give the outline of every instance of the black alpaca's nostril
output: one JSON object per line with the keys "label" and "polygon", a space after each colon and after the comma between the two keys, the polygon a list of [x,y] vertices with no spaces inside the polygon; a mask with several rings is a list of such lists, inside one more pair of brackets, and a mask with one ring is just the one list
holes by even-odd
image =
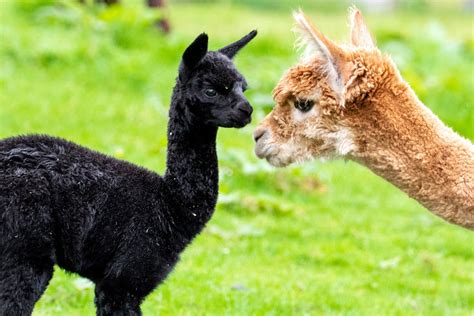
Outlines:
{"label": "black alpaca's nostril", "polygon": [[249,104],[245,104],[243,105],[238,108],[240,112],[244,112],[243,113],[250,116],[252,114],[253,110],[253,109]]}
{"label": "black alpaca's nostril", "polygon": [[266,132],[266,130],[261,128],[257,129],[256,129],[253,134],[253,139],[254,137],[255,142],[258,142],[259,139],[263,137],[263,136]]}

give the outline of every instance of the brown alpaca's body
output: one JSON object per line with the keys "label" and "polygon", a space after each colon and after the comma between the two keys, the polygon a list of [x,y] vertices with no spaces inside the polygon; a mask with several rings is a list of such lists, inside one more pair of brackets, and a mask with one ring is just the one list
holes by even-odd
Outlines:
{"label": "brown alpaca's body", "polygon": [[[274,96],[277,105],[255,132],[257,155],[277,166],[282,166],[316,157],[341,157],[361,163],[405,192],[435,214],[450,222],[474,230],[474,146],[442,123],[417,97],[406,82],[402,79],[396,67],[389,57],[382,54],[375,46],[359,11],[352,11],[352,45],[345,47],[334,44],[321,34],[301,12],[295,16],[305,40],[314,50],[312,58],[289,69],[275,89]],[[314,105],[310,110],[300,105],[309,103]]]}

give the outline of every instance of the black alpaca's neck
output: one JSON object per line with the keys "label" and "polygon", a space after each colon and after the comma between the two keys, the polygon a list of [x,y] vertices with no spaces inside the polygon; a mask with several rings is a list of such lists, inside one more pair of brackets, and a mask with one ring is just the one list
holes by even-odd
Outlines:
{"label": "black alpaca's neck", "polygon": [[198,233],[213,214],[217,200],[218,188],[218,164],[216,150],[217,127],[206,126],[190,117],[186,108],[193,105],[179,95],[178,89],[175,89],[169,114],[167,168],[165,175],[165,180],[174,200],[175,205],[178,209],[173,211],[174,220],[183,225],[192,234]]}

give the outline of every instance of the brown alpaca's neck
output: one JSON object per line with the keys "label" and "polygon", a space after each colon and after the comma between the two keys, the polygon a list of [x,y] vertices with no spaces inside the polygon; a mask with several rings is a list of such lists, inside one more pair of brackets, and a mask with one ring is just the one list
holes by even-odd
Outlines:
{"label": "brown alpaca's neck", "polygon": [[435,214],[450,222],[469,228],[474,230],[474,146],[467,140],[461,137],[443,124],[433,113],[420,102],[408,86],[401,85],[400,93],[386,92],[376,102],[369,104],[361,110],[366,122],[360,125],[358,135],[363,135],[357,139],[359,150],[353,155],[353,159],[363,164],[405,192]]}

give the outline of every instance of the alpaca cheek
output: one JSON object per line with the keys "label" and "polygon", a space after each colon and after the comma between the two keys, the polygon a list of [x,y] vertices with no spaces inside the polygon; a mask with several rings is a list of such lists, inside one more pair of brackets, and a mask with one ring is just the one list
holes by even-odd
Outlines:
{"label": "alpaca cheek", "polygon": [[312,159],[314,155],[312,153],[310,144],[306,141],[297,141],[297,139],[292,139],[291,141],[283,144],[279,147],[278,158],[286,165],[293,163],[301,163]]}
{"label": "alpaca cheek", "polygon": [[354,137],[351,131],[347,128],[343,128],[336,132],[331,136],[334,138],[335,142],[335,151],[337,155],[341,156],[345,156],[357,150],[357,146],[356,146],[354,141]]}
{"label": "alpaca cheek", "polygon": [[310,135],[312,139],[311,151],[313,152],[313,156],[325,156],[328,158],[343,157],[357,150],[352,132],[348,128],[343,128],[333,132],[330,132],[325,129],[315,129],[314,133]]}

